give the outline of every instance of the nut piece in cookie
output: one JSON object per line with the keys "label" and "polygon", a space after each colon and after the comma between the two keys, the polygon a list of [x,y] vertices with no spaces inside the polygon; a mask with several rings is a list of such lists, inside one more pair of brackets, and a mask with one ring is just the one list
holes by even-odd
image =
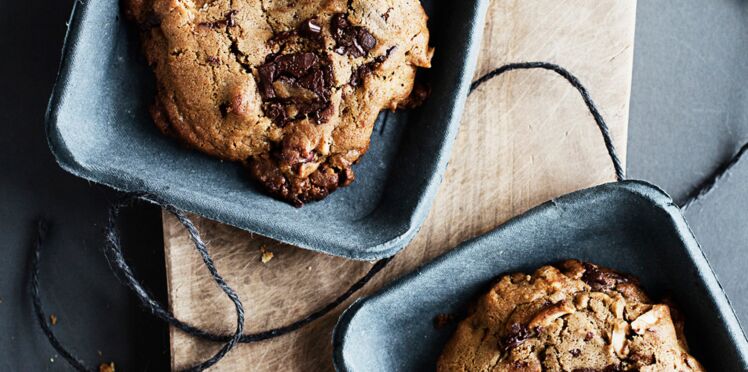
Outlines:
{"label": "nut piece in cookie", "polygon": [[689,354],[681,332],[682,326],[672,317],[669,305],[652,303],[638,286],[635,278],[593,264],[570,260],[556,266],[543,266],[530,275],[518,273],[502,277],[486,296],[481,298],[469,316],[459,324],[457,331],[440,356],[437,371],[563,371],[570,372],[595,371],[703,371],[701,365]]}
{"label": "nut piece in cookie", "polygon": [[151,111],[154,121],[161,131],[202,152],[222,159],[241,162],[247,166],[250,175],[271,194],[298,206],[306,202],[322,199],[338,188],[350,185],[356,179],[352,167],[367,151],[374,123],[381,110],[411,107],[427,97],[427,89],[413,89],[416,70],[429,67],[433,52],[429,45],[429,32],[426,26],[427,17],[418,0],[386,1],[341,0],[298,1],[238,0],[125,0],[124,11],[140,28],[146,57],[156,76],[157,93]]}

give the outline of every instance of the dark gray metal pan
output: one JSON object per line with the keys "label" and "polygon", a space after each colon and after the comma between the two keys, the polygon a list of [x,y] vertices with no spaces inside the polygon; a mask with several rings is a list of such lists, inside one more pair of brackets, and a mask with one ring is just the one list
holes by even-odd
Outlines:
{"label": "dark gray metal pan", "polygon": [[334,332],[334,361],[338,371],[426,371],[434,369],[437,358],[456,325],[440,330],[434,328],[432,321],[437,314],[446,313],[460,314],[471,300],[488,290],[492,281],[502,274],[519,271],[530,272],[537,267],[569,258],[576,258],[596,263],[638,276],[646,290],[655,298],[671,297],[686,317],[686,334],[692,353],[711,371],[748,371],[748,342],[723,291],[679,209],[662,190],[637,180],[600,186],[571,194],[546,203],[510,221],[492,232],[466,243],[402,279],[377,294],[356,302],[342,315]]}
{"label": "dark gray metal pan", "polygon": [[255,186],[239,166],[221,162],[186,149],[157,132],[146,111],[153,97],[153,79],[139,51],[137,34],[120,15],[119,1],[90,0],[76,3],[71,20],[59,77],[49,104],[47,131],[50,147],[62,167],[75,175],[125,191],[149,193],[182,209],[293,245],[353,259],[370,260],[394,255],[412,239],[426,216],[444,173],[477,60],[488,0],[442,1],[430,0],[422,2],[431,18],[432,44],[436,49],[430,76],[431,96],[421,108],[408,112],[381,115],[373,136],[370,151],[356,167],[357,181],[351,186],[335,193],[323,201],[297,209],[267,196]]}

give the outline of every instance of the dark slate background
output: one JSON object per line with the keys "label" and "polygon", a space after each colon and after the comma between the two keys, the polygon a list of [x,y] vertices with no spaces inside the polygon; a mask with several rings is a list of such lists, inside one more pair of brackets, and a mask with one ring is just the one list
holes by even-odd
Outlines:
{"label": "dark slate background", "polygon": [[[0,1],[0,107],[0,235],[0,371],[69,370],[42,336],[32,316],[27,287],[33,219],[44,215],[53,222],[42,268],[43,295],[50,310],[60,318],[54,330],[88,365],[95,366],[102,361],[116,361],[118,370],[137,371],[168,369],[168,341],[166,328],[142,312],[137,302],[112,275],[101,253],[103,219],[114,192],[64,173],[56,165],[46,146],[43,125],[44,113],[57,68],[71,0]],[[648,180],[666,189],[678,202],[748,140],[748,2],[740,0],[672,0],[668,1],[639,1],[628,157],[629,177]],[[748,162],[746,158],[713,194],[687,211],[686,215],[743,322],[748,322],[748,281],[742,280],[748,267],[748,228]],[[124,214],[124,240],[131,261],[137,263],[137,270],[160,299],[165,297],[162,244],[159,212],[155,207],[140,205]]]}

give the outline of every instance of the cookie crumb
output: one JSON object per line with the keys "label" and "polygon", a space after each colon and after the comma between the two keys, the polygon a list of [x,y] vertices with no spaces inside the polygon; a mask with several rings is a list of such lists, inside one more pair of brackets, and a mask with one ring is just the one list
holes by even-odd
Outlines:
{"label": "cookie crumb", "polygon": [[57,324],[58,320],[57,316],[55,314],[51,314],[49,317],[51,325],[54,326]]}
{"label": "cookie crumb", "polygon": [[274,256],[273,252],[272,252],[268,250],[264,247],[262,247],[261,249],[260,247],[261,255],[261,263],[266,264],[272,260]]}
{"label": "cookie crumb", "polygon": [[454,320],[454,315],[452,314],[447,314],[443,313],[435,316],[433,320],[434,327],[437,329],[442,329]]}
{"label": "cookie crumb", "polygon": [[114,362],[109,362],[111,363],[101,363],[99,366],[99,372],[115,372],[115,366]]}

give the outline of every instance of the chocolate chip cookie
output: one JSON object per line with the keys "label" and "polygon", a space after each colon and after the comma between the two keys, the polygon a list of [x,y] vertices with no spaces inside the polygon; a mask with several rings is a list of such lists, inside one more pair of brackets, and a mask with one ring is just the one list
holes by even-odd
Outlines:
{"label": "chocolate chip cookie", "polygon": [[613,371],[703,371],[701,365],[689,354],[683,333],[683,325],[675,310],[666,304],[653,303],[639,287],[636,279],[592,264],[571,260],[556,266],[544,266],[531,275],[519,273],[502,277],[486,296],[481,298],[468,317],[460,325],[438,361],[438,371],[567,371],[572,372]]}
{"label": "chocolate chip cookie", "polygon": [[423,89],[412,95],[417,68],[429,68],[433,52],[429,45],[427,17],[418,0],[125,0],[124,10],[140,27],[146,57],[156,76],[157,94],[151,112],[156,125],[164,132],[209,155],[246,164],[252,176],[272,194],[297,205],[323,198],[339,187],[349,185],[355,178],[352,167],[367,150],[374,123],[381,110],[409,106],[423,99]]}

